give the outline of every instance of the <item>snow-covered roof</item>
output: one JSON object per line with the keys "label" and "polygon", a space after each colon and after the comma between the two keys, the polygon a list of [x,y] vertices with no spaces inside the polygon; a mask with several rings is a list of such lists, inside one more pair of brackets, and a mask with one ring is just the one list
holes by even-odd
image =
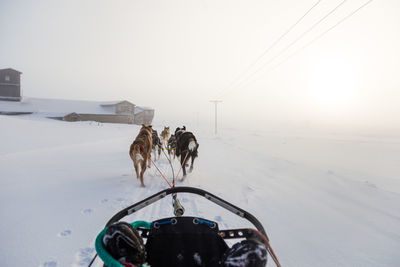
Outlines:
{"label": "snow-covered roof", "polygon": [[101,106],[114,106],[121,103],[127,103],[131,104],[135,106],[136,105],[128,101],[124,100],[119,100],[121,101],[113,101],[103,102],[102,101]]}
{"label": "snow-covered roof", "polygon": [[9,70],[17,72],[20,74],[21,74],[23,73],[19,71],[11,68],[7,68],[3,69],[0,69],[0,73],[1,71],[5,71],[8,70],[9,72]]}
{"label": "snow-covered roof", "polygon": [[44,113],[53,116],[63,116],[70,113],[74,112],[78,113],[99,114],[115,114],[115,111],[112,109],[104,107],[100,104],[105,103],[103,102],[92,101],[70,100],[53,99],[37,98],[30,98],[24,97],[20,102],[14,101],[0,101],[0,111],[7,112],[23,112]]}

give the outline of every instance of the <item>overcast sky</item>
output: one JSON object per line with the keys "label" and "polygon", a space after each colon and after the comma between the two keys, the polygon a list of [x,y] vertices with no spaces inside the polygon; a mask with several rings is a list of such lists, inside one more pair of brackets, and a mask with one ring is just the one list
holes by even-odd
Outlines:
{"label": "overcast sky", "polygon": [[[157,118],[162,121],[211,121],[213,117],[213,104],[208,101],[218,98],[223,101],[219,106],[221,123],[227,122],[268,124],[272,121],[287,122],[298,122],[306,124],[321,123],[336,125],[400,126],[400,0],[374,0],[350,17],[305,48],[300,49],[368,1],[364,0],[347,0],[330,15],[316,24],[344,0],[284,0],[278,1],[254,0],[141,0],[76,0],[60,1],[50,0],[38,1],[0,0],[0,68],[10,67],[22,71],[23,96],[107,101],[126,99],[136,104],[155,108]],[[293,29],[273,46],[278,39],[316,3],[319,3]]]}

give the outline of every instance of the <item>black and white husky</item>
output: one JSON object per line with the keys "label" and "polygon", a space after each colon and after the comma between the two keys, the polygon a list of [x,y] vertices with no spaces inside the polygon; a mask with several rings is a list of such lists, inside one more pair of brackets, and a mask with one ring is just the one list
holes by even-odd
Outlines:
{"label": "black and white husky", "polygon": [[175,159],[175,153],[177,143],[176,145],[176,139],[174,134],[173,133],[168,141],[167,148],[169,156],[173,155]]}
{"label": "black and white husky", "polygon": [[182,166],[183,175],[182,179],[186,178],[186,164],[189,160],[190,158],[191,162],[191,163],[189,171],[190,173],[193,169],[194,158],[198,157],[198,149],[199,145],[196,139],[196,138],[192,132],[187,132],[184,130],[180,129],[180,133],[176,131],[176,140],[177,144],[176,149],[176,156],[180,157],[181,166]]}
{"label": "black and white husky", "polygon": [[158,158],[160,158],[161,150],[162,150],[162,146],[161,141],[156,130],[153,129],[152,132],[152,149],[154,153],[154,160],[157,160],[157,151],[158,153]]}

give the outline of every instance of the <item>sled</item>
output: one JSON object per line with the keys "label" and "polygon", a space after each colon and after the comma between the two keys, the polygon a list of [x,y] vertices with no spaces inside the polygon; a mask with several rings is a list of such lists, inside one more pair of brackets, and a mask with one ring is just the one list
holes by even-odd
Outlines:
{"label": "sled", "polygon": [[[106,231],[109,227],[123,218],[136,212],[160,200],[169,195],[172,195],[174,215],[173,217],[160,219],[152,222],[136,221],[131,224],[139,233],[145,241],[148,265],[141,265],[154,267],[163,266],[165,267],[170,266],[202,266],[213,267],[221,266],[219,260],[221,256],[229,247],[225,241],[229,239],[246,240],[255,240],[266,247],[267,254],[265,259],[267,262],[267,256],[271,257],[277,266],[281,266],[269,243],[269,239],[263,226],[258,219],[248,212],[204,190],[198,188],[188,187],[173,187],[159,192],[122,210],[113,216],[107,223],[105,228],[98,235],[95,242],[95,246],[97,254],[92,260],[89,267],[93,264],[97,255],[104,262],[104,266],[113,267],[123,267],[123,265],[111,256],[106,250],[102,241]],[[183,216],[185,210],[178,199],[177,193],[187,193],[199,195],[225,209],[250,222],[256,228],[219,229],[217,222],[202,218],[189,216]]]}

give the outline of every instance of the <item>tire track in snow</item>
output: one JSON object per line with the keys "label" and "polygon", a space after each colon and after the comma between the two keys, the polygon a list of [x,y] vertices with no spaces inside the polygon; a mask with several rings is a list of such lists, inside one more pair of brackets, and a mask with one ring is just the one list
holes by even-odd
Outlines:
{"label": "tire track in snow", "polygon": [[[146,187],[144,188],[135,188],[134,192],[130,191],[133,193],[139,193],[132,204],[144,199],[156,193],[170,187],[157,170],[153,164],[152,167],[145,177],[144,176]],[[172,211],[172,204],[168,206],[168,196],[167,198],[154,203],[149,206],[142,209],[135,213],[132,217],[138,220],[149,220],[161,218],[164,216],[173,216],[172,213],[168,213],[168,211]],[[169,163],[166,159],[160,159],[155,162],[160,170],[166,177],[172,185],[172,175]]]}

